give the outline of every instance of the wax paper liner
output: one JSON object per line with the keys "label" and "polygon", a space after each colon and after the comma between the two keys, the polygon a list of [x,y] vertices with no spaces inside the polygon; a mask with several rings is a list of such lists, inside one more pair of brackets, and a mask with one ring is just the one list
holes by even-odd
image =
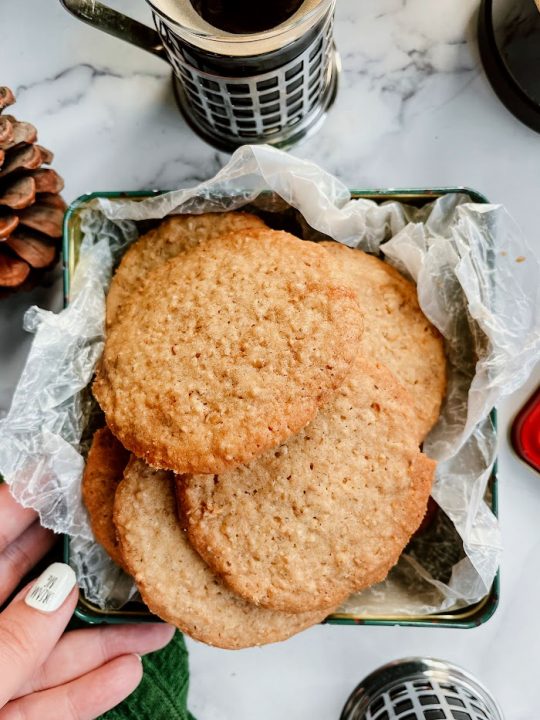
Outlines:
{"label": "wax paper liner", "polygon": [[67,309],[56,315],[31,307],[25,318],[26,328],[36,335],[7,417],[0,422],[0,469],[20,503],[38,510],[43,525],[72,536],[72,560],[87,599],[105,608],[118,607],[133,595],[134,586],[95,543],[81,499],[80,480],[96,409],[88,389],[104,340],[104,301],[112,270],[126,246],[138,236],[137,221],[162,218],[171,213],[221,211],[247,206],[272,219],[294,218],[299,233],[308,240],[326,236],[370,252],[383,252],[387,260],[416,282],[423,311],[444,336],[449,362],[449,390],[439,421],[426,440],[423,450],[439,461],[432,495],[441,509],[431,527],[413,540],[386,581],[349,599],[342,608],[346,612],[417,615],[458,608],[480,600],[489,591],[499,564],[501,552],[499,526],[486,501],[486,489],[495,457],[496,437],[488,414],[500,397],[515,390],[525,381],[540,354],[540,267],[511,218],[501,205],[473,204],[465,193],[446,195],[422,209],[391,202],[380,205],[370,200],[352,200],[345,185],[315,165],[266,146],[246,146],[236,151],[226,166],[209,182],[142,200],[94,201],[82,219],[84,238]]}

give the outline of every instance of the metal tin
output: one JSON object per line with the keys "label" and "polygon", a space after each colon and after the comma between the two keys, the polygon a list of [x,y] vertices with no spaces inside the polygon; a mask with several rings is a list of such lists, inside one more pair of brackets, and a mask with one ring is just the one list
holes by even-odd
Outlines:
{"label": "metal tin", "polygon": [[[459,628],[471,628],[483,624],[493,615],[499,603],[499,575],[498,573],[487,596],[479,602],[460,610],[426,616],[333,614],[326,619],[325,623],[347,625],[401,626],[418,627],[433,626]],[[64,305],[68,304],[72,276],[77,262],[82,236],[80,224],[80,213],[94,198],[106,198],[111,201],[128,199],[141,200],[160,193],[160,191],[139,191],[135,192],[97,192],[81,196],[71,204],[65,215],[63,243],[64,275]],[[351,190],[351,196],[355,199],[370,199],[376,202],[395,201],[407,203],[419,207],[447,194],[466,193],[476,203],[488,203],[487,199],[479,193],[467,188],[454,188],[370,190]],[[141,603],[130,603],[120,610],[102,610],[81,597],[75,612],[78,618],[89,623],[155,622],[155,617]],[[495,464],[488,486],[492,512],[498,516],[497,464]],[[64,543],[65,562],[69,562],[69,539],[66,535]],[[491,418],[496,429],[496,411],[492,410]]]}
{"label": "metal tin", "polygon": [[487,689],[468,672],[457,666],[443,661],[426,658],[407,658],[389,663],[375,670],[358,685],[350,696],[342,712],[340,720],[503,720],[503,715],[498,705]]}

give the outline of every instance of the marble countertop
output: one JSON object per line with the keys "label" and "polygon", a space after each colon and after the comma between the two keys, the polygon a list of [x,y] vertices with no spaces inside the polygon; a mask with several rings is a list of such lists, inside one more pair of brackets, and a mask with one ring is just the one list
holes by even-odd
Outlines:
{"label": "marble countertop", "polygon": [[[475,34],[477,3],[471,0],[362,0],[337,0],[336,39],[343,66],[338,99],[321,131],[293,152],[317,162],[354,188],[468,185],[506,207],[518,221],[536,252],[540,252],[537,193],[540,163],[540,136],[517,122],[497,100],[481,69]],[[531,720],[538,716],[538,669],[540,665],[540,614],[536,608],[540,593],[540,477],[518,460],[509,448],[507,433],[513,415],[540,381],[539,367],[525,387],[500,405],[500,511],[505,551],[501,575],[502,597],[499,608],[488,624],[472,630],[318,626],[280,645],[229,653],[189,642],[191,657],[190,707],[199,720],[268,720],[278,718],[321,720],[336,719],[352,687],[378,665],[401,656],[426,655],[458,662],[476,674],[498,697],[508,720]],[[168,68],[162,61],[81,24],[67,14],[57,2],[1,0],[0,25],[4,30],[0,52],[0,83],[13,87],[17,96],[16,115],[39,126],[40,142],[55,151],[54,167],[66,178],[65,199],[70,201],[86,191],[190,186],[213,175],[227,159],[197,138],[177,113]],[[30,340],[21,329],[23,309],[34,303],[58,310],[62,300],[58,275],[47,288],[14,297],[0,304],[0,413],[6,409]],[[113,6],[150,21],[144,2],[115,1]]]}

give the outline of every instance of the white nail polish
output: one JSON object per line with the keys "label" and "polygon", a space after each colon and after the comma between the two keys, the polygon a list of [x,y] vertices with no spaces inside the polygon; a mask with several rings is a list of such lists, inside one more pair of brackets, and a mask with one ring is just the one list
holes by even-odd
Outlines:
{"label": "white nail polish", "polygon": [[56,611],[64,602],[72,590],[76,583],[76,576],[73,570],[69,565],[62,563],[53,563],[40,575],[25,597],[25,603],[31,607],[49,613]]}

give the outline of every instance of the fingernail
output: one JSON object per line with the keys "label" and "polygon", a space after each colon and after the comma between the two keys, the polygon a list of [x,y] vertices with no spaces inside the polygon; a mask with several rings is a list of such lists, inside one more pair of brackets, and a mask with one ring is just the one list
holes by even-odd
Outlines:
{"label": "fingernail", "polygon": [[25,598],[25,603],[29,606],[47,613],[51,613],[60,608],[72,590],[76,583],[76,576],[73,570],[69,565],[62,563],[53,563],[40,575],[29,591]]}

